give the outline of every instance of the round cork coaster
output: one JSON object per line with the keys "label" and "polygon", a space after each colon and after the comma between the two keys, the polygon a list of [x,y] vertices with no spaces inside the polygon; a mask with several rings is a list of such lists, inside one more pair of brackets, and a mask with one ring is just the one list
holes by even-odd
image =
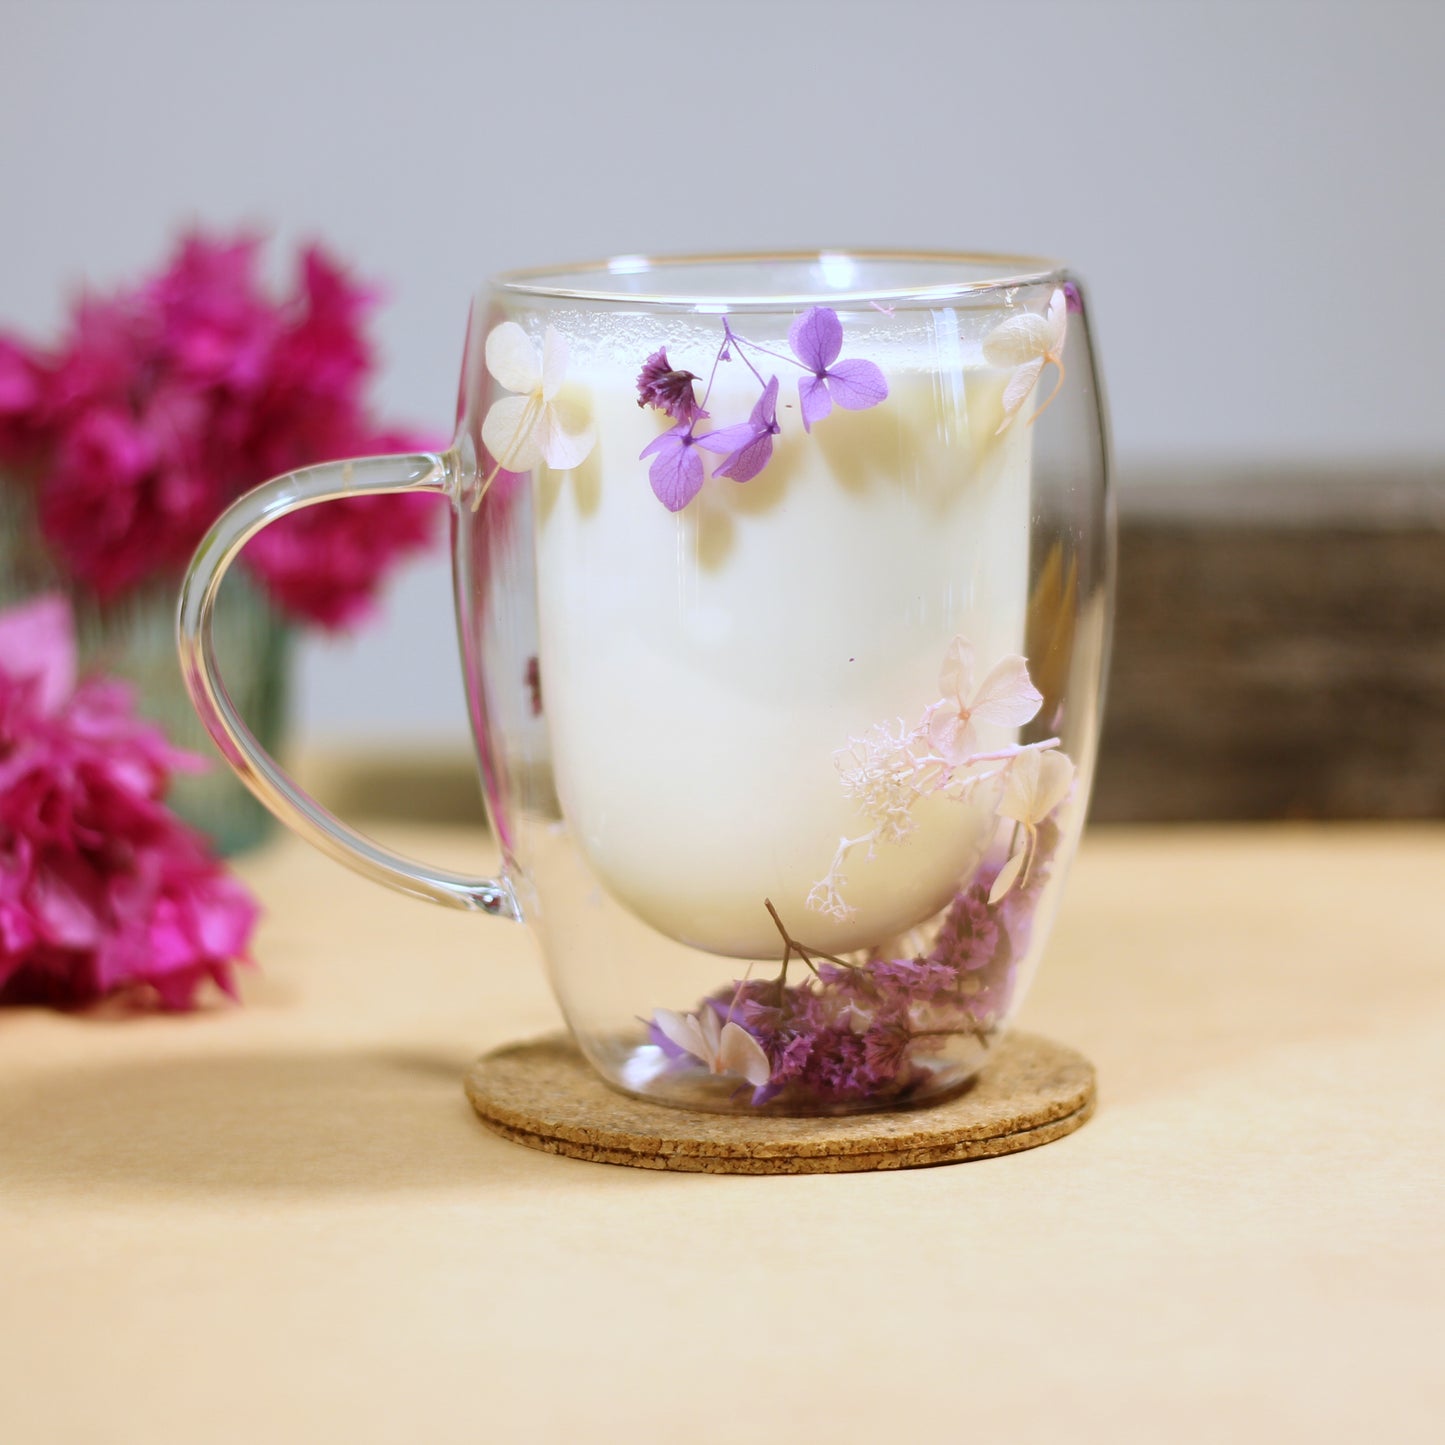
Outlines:
{"label": "round cork coaster", "polygon": [[962,1093],[942,1103],[915,1109],[831,1117],[738,1116],[683,1110],[627,1096],[607,1086],[564,1034],[504,1047],[477,1060],[465,1078],[466,1093],[480,1118],[492,1131],[527,1147],[583,1160],[657,1170],[742,1174],[802,1174],[909,1168],[1001,1155],[1036,1147],[1075,1131],[1092,1115],[1096,1099],[1094,1067],[1076,1051],[1036,1035],[1012,1032],[999,1043],[987,1065]]}

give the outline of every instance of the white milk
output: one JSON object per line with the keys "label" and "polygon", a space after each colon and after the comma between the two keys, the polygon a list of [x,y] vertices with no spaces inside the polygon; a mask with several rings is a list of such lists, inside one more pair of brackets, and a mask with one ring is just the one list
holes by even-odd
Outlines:
{"label": "white milk", "polygon": [[[778,939],[763,902],[773,901],[795,938],[833,953],[871,945],[913,926],[944,906],[995,830],[991,804],[928,800],[915,811],[920,827],[904,844],[881,845],[870,863],[858,849],[846,868],[853,917],[840,923],[804,905],[811,886],[826,874],[839,840],[869,827],[842,791],[833,753],[875,724],[903,717],[910,726],[939,694],[938,672],[950,639],[961,632],[975,648],[980,676],[1002,656],[1023,651],[1027,589],[1030,429],[1020,422],[995,439],[1002,377],[964,354],[953,312],[939,312],[893,330],[885,318],[846,338],[843,356],[868,356],[884,369],[891,395],[869,412],[835,411],[805,435],[797,407],[797,368],[758,357],[764,375],[779,374],[779,436],[769,468],[746,485],[714,478],[681,514],[671,515],[654,496],[640,452],[670,423],[635,404],[635,375],[654,341],[621,347],[554,320],[572,344],[569,389],[589,406],[598,435],[594,452],[573,474],[538,473],[537,568],[543,693],[557,789],[577,847],[613,896],[664,935],[733,957],[777,957]],[[744,420],[760,389],[738,360],[722,367],[708,407],[716,428]],[[706,375],[720,330],[709,318],[688,318],[689,332],[667,337],[671,363]],[[996,729],[981,746],[1010,741]]]}

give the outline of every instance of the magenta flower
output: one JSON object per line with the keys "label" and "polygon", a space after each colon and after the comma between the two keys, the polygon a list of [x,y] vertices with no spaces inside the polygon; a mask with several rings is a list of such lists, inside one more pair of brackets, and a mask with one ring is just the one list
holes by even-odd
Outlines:
{"label": "magenta flower", "polygon": [[773,438],[781,432],[776,417],[776,404],[779,386],[778,378],[774,376],[767,383],[747,422],[711,432],[696,439],[696,444],[714,453],[726,453],[725,459],[714,467],[714,477],[727,477],[744,484],[759,474],[772,458]]}
{"label": "magenta flower", "polygon": [[36,445],[40,406],[44,397],[42,363],[29,347],[10,337],[0,333],[0,458],[25,459]]}
{"label": "magenta flower", "polygon": [[[380,447],[379,429],[362,398],[374,362],[365,329],[377,297],[316,246],[302,252],[299,279],[290,294],[272,298],[261,285],[259,238],[219,239],[197,233],[184,238],[163,272],[144,286],[79,303],[63,344],[47,356],[0,337],[0,465],[34,490],[41,530],[52,552],[74,580],[106,601],[153,577],[173,578],[222,509],[242,492],[272,476],[309,464],[365,454]],[[299,618],[332,627],[358,617],[397,558],[424,545],[432,533],[427,518],[440,510],[416,499],[333,503],[278,523],[248,555],[274,599]],[[430,449],[411,437],[407,449]]]}
{"label": "magenta flower", "polygon": [[699,378],[692,372],[671,367],[664,349],[659,349],[647,358],[637,379],[638,407],[650,406],[663,412],[678,422],[691,421],[697,414],[699,409],[692,383]]}
{"label": "magenta flower", "polygon": [[[446,503],[437,495],[420,493],[408,495],[355,497],[304,509],[267,527],[249,543],[243,554],[246,564],[285,611],[329,629],[345,628],[365,619],[375,610],[378,578],[390,571],[399,559],[425,548],[436,534],[436,522]],[[361,440],[361,452],[375,454],[429,450],[428,440],[404,433],[383,433]]]}
{"label": "magenta flower", "polygon": [[846,410],[866,410],[886,399],[889,389],[881,370],[872,362],[860,359],[837,362],[843,340],[842,328],[836,312],[830,308],[814,307],[791,324],[788,343],[799,361],[813,374],[799,382],[799,400],[805,431],[810,431],[813,424],[829,415],[835,403]]}
{"label": "magenta flower", "polygon": [[706,413],[699,411],[693,419],[682,422],[660,435],[640,453],[639,460],[654,456],[649,472],[650,483],[655,494],[671,512],[681,511],[700,491],[704,478],[703,461],[696,449],[702,439],[693,436],[693,428],[697,420],[706,417]]}
{"label": "magenta flower", "polygon": [[117,992],[170,1009],[189,1009],[207,979],[234,996],[233,963],[244,960],[258,910],[248,892],[212,857],[202,836],[181,823],[161,801],[173,770],[198,766],[195,759],[172,748],[158,729],[133,717],[128,688],[102,679],[75,685],[76,649],[69,607],[59,598],[44,598],[0,615],[0,1003],[45,1003],[77,1007]]}

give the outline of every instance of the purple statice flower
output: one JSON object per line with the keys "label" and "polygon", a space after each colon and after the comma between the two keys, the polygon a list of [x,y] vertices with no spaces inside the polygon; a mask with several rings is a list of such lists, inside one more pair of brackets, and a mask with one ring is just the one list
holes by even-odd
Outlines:
{"label": "purple statice flower", "polygon": [[697,494],[703,485],[704,475],[703,462],[695,447],[705,439],[694,436],[693,429],[698,420],[706,417],[707,413],[699,411],[691,419],[680,421],[677,425],[660,435],[641,452],[639,459],[654,458],[648,474],[654,494],[672,513],[680,512]]}
{"label": "purple statice flower", "polygon": [[714,467],[714,477],[727,477],[744,484],[758,475],[772,458],[773,438],[781,432],[776,417],[776,407],[779,384],[777,376],[772,376],[746,422],[709,433],[697,439],[697,444],[714,453],[727,453],[723,461]]}
{"label": "purple statice flower", "polygon": [[799,382],[799,400],[805,431],[810,431],[813,424],[829,415],[835,403],[846,410],[866,410],[886,399],[888,392],[887,382],[877,365],[864,359],[837,361],[843,342],[842,326],[835,311],[824,307],[814,307],[792,323],[789,334],[790,347],[804,367],[813,374]]}
{"label": "purple statice flower", "polygon": [[693,372],[671,367],[664,348],[656,351],[647,358],[637,379],[638,406],[660,410],[678,422],[689,422],[699,414],[699,407],[692,384],[698,379]]}
{"label": "purple statice flower", "polygon": [[956,896],[940,929],[928,958],[946,967],[953,975],[980,970],[994,958],[1000,942],[1000,926],[994,911],[988,905],[987,890],[976,886]]}
{"label": "purple statice flower", "polygon": [[1083,306],[1081,294],[1076,284],[1072,281],[1066,281],[1062,288],[1065,296],[1066,306],[1066,312],[1070,314],[1082,314]]}
{"label": "purple statice flower", "polygon": [[[1016,993],[1019,962],[1026,956],[1034,915],[1059,842],[1058,824],[1048,818],[1039,824],[1038,853],[1028,879],[994,903],[988,902],[1000,867],[984,866],[947,907],[928,950],[915,957],[889,957],[876,952],[859,965],[814,958],[815,973],[790,984],[767,978],[736,980],[703,1000],[721,1024],[737,1023],[767,1055],[768,1077],[751,1095],[756,1108],[782,1097],[790,1104],[823,1109],[859,1103],[900,1103],[913,1095],[929,1076],[925,1059],[949,1049],[951,1039],[969,1035],[986,1047],[1007,1017]],[[679,1065],[688,1058],[653,1026],[649,1036]]]}

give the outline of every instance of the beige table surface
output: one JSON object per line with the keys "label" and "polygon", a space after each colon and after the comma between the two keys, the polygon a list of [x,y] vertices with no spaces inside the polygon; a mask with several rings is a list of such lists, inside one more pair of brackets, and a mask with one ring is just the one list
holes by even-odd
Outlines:
{"label": "beige table surface", "polygon": [[[1442,1082],[1445,1078],[1445,828],[1287,828],[1099,831],[1088,838],[1024,1024],[1081,1046],[1100,1067],[1101,1111],[1080,1133],[1024,1155],[913,1172],[823,1177],[734,1178],[651,1173],[551,1158],[492,1138],[469,1114],[458,1079],[471,1054],[557,1024],[523,929],[446,912],[378,890],[294,842],[276,845],[244,866],[270,910],[244,1005],[186,1018],[74,1019],[24,1011],[0,1019],[0,1442],[568,1441],[1437,1441],[1445,1437]],[[417,852],[453,863],[486,849],[458,832],[433,829],[400,835]]]}

